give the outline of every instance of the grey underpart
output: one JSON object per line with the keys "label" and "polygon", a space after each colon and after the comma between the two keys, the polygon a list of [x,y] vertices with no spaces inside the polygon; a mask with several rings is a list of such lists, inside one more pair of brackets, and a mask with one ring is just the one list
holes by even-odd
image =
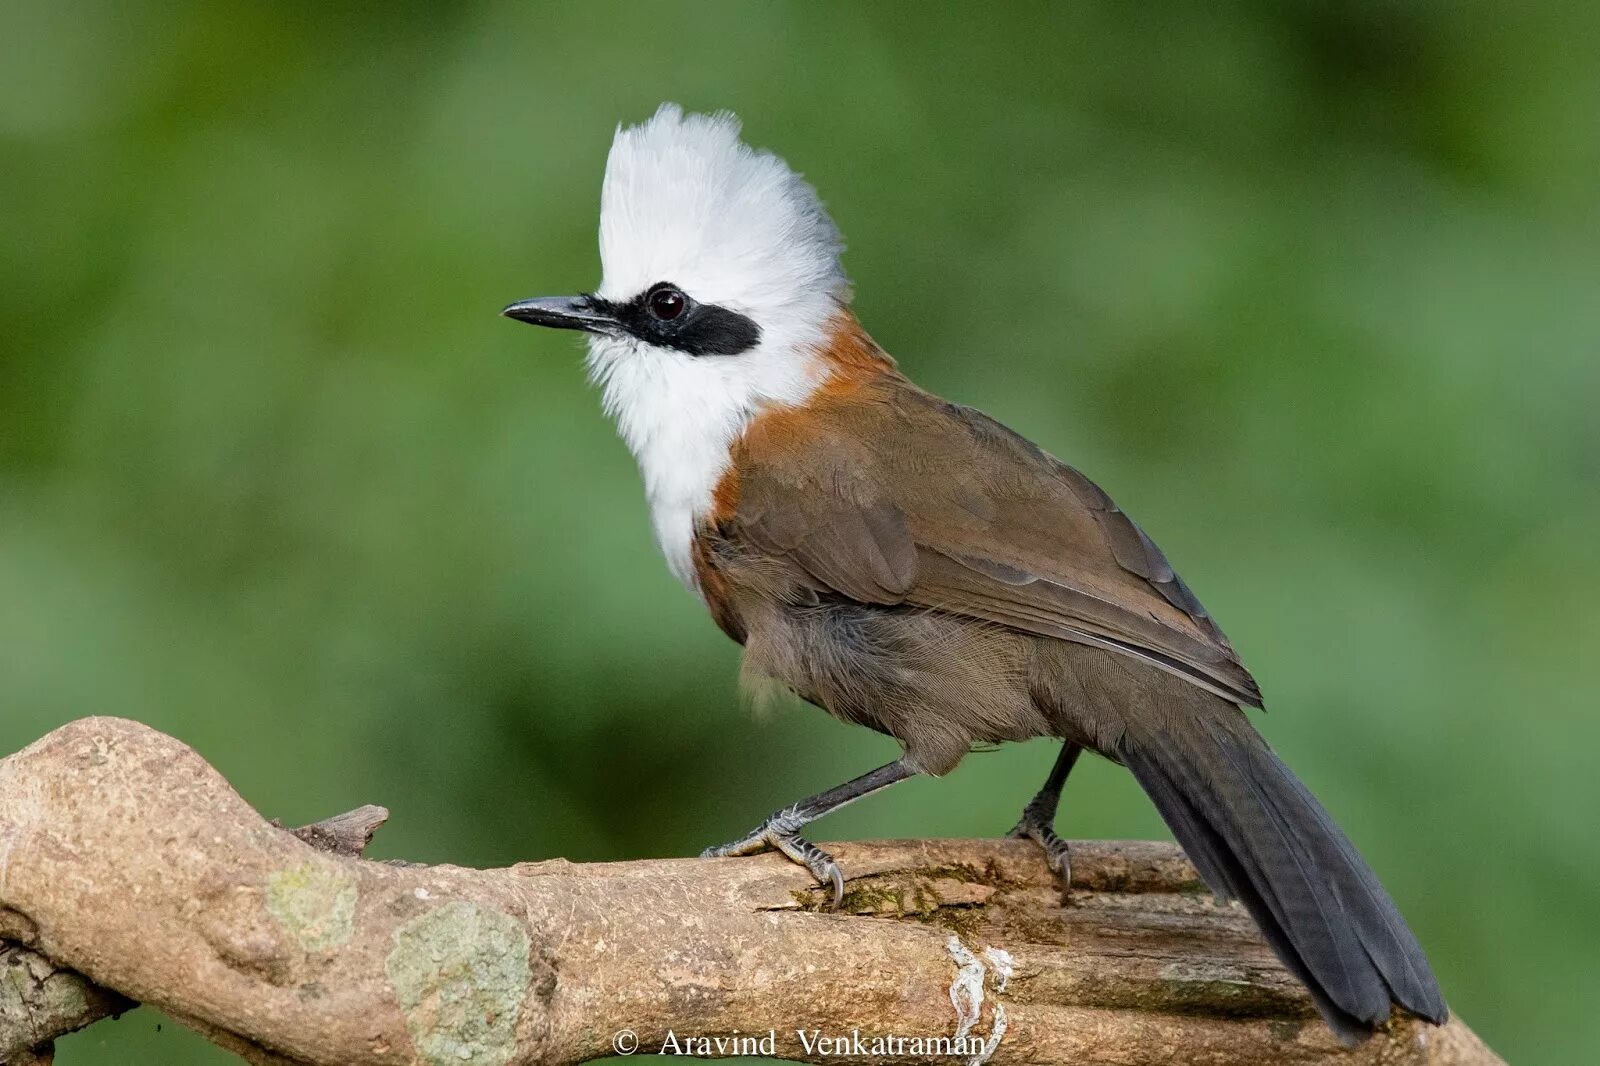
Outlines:
{"label": "grey underpart", "polygon": [[1065,782],[1082,749],[1080,745],[1066,740],[1046,782],[1025,808],[1020,819],[1007,835],[1012,838],[1033,840],[1044,850],[1049,866],[1060,878],[1063,888],[1070,888],[1071,878],[1070,851],[1068,843],[1057,835],[1053,827]]}
{"label": "grey underpart", "polygon": [[913,775],[916,771],[902,758],[774,813],[749,834],[727,844],[706,849],[701,858],[745,856],[775,849],[794,862],[805,867],[822,886],[831,886],[834,908],[843,903],[844,873],[830,854],[798,834],[803,826],[854,801]]}

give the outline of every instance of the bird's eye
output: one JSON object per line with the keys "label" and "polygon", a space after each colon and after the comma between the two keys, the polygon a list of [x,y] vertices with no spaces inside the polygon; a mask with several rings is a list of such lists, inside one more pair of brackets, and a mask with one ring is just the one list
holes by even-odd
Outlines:
{"label": "bird's eye", "polygon": [[660,286],[650,292],[647,299],[648,306],[652,315],[658,319],[666,321],[674,320],[683,314],[688,301],[684,293],[670,286]]}

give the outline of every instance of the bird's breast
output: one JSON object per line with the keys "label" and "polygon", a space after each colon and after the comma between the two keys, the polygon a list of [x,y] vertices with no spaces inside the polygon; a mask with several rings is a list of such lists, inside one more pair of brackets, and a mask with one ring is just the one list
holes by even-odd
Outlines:
{"label": "bird's breast", "polygon": [[697,585],[692,556],[695,522],[708,508],[714,488],[730,464],[729,446],[745,426],[750,398],[732,385],[718,367],[686,355],[602,340],[590,342],[590,373],[602,383],[603,402],[640,469],[655,537],[674,576],[693,590]]}

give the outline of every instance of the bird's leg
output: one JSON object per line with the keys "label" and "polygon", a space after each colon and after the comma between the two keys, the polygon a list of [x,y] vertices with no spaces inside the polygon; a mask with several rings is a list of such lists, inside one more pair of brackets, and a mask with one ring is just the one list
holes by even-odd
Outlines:
{"label": "bird's leg", "polygon": [[1013,838],[1031,839],[1044,850],[1048,863],[1061,879],[1063,887],[1070,887],[1071,875],[1069,845],[1055,833],[1054,822],[1063,788],[1069,774],[1082,750],[1081,746],[1071,741],[1065,741],[1046,782],[1026,806],[1020,819],[1007,835]]}
{"label": "bird's leg", "polygon": [[744,837],[721,846],[709,848],[701,854],[703,858],[748,855],[775,848],[793,861],[807,868],[821,885],[832,887],[835,907],[842,903],[844,879],[841,870],[830,855],[798,834],[803,826],[856,800],[911,776],[915,773],[902,758],[835,787],[812,796],[774,813],[760,826]]}

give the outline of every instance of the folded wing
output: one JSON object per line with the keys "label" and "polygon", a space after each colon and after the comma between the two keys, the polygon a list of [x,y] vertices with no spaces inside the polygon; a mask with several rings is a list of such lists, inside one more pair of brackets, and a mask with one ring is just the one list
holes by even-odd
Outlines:
{"label": "folded wing", "polygon": [[1098,646],[1140,659],[1241,704],[1260,706],[1260,691],[1213,620],[1151,539],[1086,477],[977,411],[940,401],[894,374],[855,387],[830,392],[807,408],[804,417],[779,414],[756,420],[736,451],[737,501],[716,532],[742,550],[779,562],[813,593],[884,605],[904,604],[990,621],[1026,632]]}

